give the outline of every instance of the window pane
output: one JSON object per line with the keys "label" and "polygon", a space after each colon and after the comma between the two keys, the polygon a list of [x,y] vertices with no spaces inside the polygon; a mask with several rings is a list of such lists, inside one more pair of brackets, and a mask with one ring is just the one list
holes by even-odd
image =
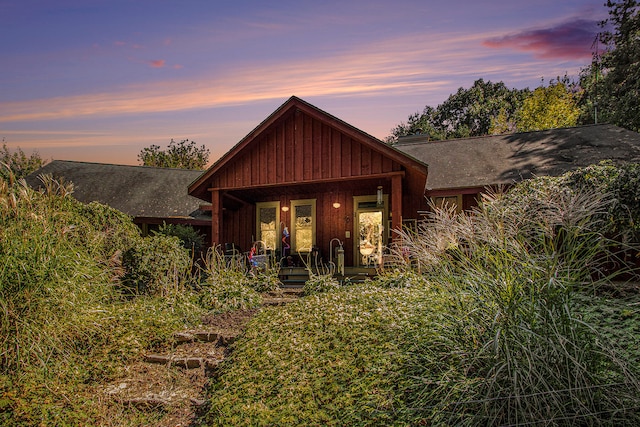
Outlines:
{"label": "window pane", "polygon": [[276,245],[276,213],[277,211],[275,207],[265,207],[260,209],[259,213],[260,223],[260,238],[265,244],[268,249],[275,249]]}
{"label": "window pane", "polygon": [[296,225],[295,246],[296,250],[301,251],[307,251],[311,249],[313,244],[313,228],[312,205],[299,205],[295,207],[295,227]]}

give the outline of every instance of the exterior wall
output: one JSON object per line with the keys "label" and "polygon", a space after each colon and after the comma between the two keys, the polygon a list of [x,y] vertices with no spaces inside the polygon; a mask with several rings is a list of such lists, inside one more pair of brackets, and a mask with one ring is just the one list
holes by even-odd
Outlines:
{"label": "exterior wall", "polygon": [[[279,201],[281,206],[290,206],[292,200],[307,199],[311,198],[316,199],[316,242],[325,260],[329,259],[330,242],[333,238],[337,238],[343,243],[345,251],[345,261],[347,265],[354,265],[353,250],[357,242],[355,224],[353,196],[374,195],[377,187],[372,185],[370,190],[340,190],[334,187],[325,192],[289,194],[271,198],[267,197],[256,201]],[[245,251],[249,250],[257,234],[255,220],[255,208],[251,205],[246,205],[237,210],[225,210],[223,216],[224,226],[222,232],[222,241],[217,243],[234,243]],[[426,199],[420,190],[410,194],[405,191],[403,198],[403,219],[419,219],[419,212],[427,209]],[[287,225],[291,230],[291,210],[287,212],[280,211],[280,221],[282,226]],[[383,185],[385,194],[389,194],[390,184]],[[341,203],[339,208],[332,207],[334,202]],[[345,237],[348,230],[350,237]]]}
{"label": "exterior wall", "polygon": [[275,124],[266,132],[258,137],[235,159],[224,166],[215,176],[210,187],[223,189],[234,188],[248,188],[254,186],[299,183],[386,173],[402,170],[400,165],[348,136],[339,132],[327,124],[296,111]]}

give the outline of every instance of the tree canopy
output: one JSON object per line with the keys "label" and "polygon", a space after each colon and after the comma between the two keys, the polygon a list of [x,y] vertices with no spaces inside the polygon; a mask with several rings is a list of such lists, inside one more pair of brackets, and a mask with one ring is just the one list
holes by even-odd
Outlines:
{"label": "tree canopy", "polygon": [[167,148],[163,150],[160,146],[153,144],[149,147],[142,149],[138,157],[142,165],[147,166],[189,169],[198,170],[205,169],[209,159],[210,151],[202,144],[199,148],[194,141],[190,141],[186,139],[176,143],[172,138]]}
{"label": "tree canopy", "polygon": [[516,113],[516,123],[515,127],[518,132],[523,132],[565,127],[574,126],[578,123],[578,119],[580,115],[580,110],[577,104],[577,99],[569,84],[568,79],[559,80],[555,82],[551,81],[547,88],[543,85],[535,89],[529,96],[524,99],[522,104]]}
{"label": "tree canopy", "polygon": [[516,89],[510,89],[502,82],[494,83],[478,78],[470,89],[460,88],[446,100],[435,108],[426,105],[422,113],[415,113],[409,117],[407,123],[402,123],[391,130],[391,135],[387,138],[387,142],[394,142],[399,137],[419,133],[427,133],[431,139],[436,140],[485,135],[491,133],[499,122],[504,126],[508,127],[513,120],[516,111],[529,93],[529,89],[520,90]]}
{"label": "tree canopy", "polygon": [[606,121],[631,130],[640,131],[640,7],[637,0],[608,0],[606,5],[609,9],[609,17],[600,24],[603,29],[596,42],[605,45],[602,54],[597,48],[592,64],[584,69],[581,75],[580,84],[585,90],[581,105],[583,109],[583,120],[591,122],[598,121]]}
{"label": "tree canopy", "polygon": [[37,152],[33,152],[31,155],[27,156],[19,146],[14,152],[10,150],[5,142],[0,151],[0,179],[8,180],[11,174],[14,179],[23,178],[46,164],[46,161],[42,159]]}

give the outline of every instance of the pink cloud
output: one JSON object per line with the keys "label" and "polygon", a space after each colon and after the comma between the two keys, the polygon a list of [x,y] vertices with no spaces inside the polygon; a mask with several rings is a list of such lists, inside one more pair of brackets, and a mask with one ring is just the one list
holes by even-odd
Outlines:
{"label": "pink cloud", "polygon": [[163,68],[165,65],[165,60],[151,60],[153,61],[149,61],[150,66],[154,68]]}
{"label": "pink cloud", "polygon": [[482,45],[492,48],[509,48],[519,51],[532,52],[536,58],[545,59],[582,59],[591,57],[591,46],[598,31],[598,21],[582,20],[568,21],[552,27],[524,31],[490,39],[484,41]]}

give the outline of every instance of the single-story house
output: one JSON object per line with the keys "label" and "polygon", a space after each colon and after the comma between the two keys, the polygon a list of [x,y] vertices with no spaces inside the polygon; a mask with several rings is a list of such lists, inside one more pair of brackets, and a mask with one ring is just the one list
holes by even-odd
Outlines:
{"label": "single-story house", "polygon": [[378,266],[385,249],[395,238],[393,230],[413,226],[429,208],[428,201],[454,203],[462,210],[477,204],[478,195],[488,186],[506,185],[535,176],[549,175],[554,176],[608,159],[618,162],[640,162],[640,134],[606,124],[505,135],[429,142],[427,135],[415,135],[403,138],[393,147],[297,97],[291,97],[204,172],[136,166],[107,165],[81,162],[53,161],[27,179],[32,186],[38,186],[36,174],[49,173],[75,183],[74,196],[84,202],[99,201],[129,214],[144,230],[164,222],[192,224],[205,233],[210,244],[249,250],[257,246],[280,257],[319,254],[324,260],[335,259],[337,249],[343,251],[344,265],[355,267]]}

